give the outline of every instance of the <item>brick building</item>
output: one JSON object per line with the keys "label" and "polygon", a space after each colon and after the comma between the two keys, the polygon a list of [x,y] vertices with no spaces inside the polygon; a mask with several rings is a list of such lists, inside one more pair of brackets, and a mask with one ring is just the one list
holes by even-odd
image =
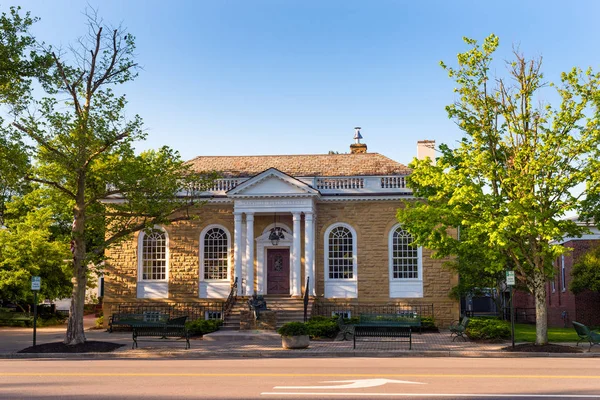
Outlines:
{"label": "brick building", "polygon": [[[379,307],[383,310],[411,307],[432,312],[439,327],[458,319],[459,304],[447,296],[457,277],[442,267],[443,261],[431,259],[429,250],[410,246],[412,238],[397,222],[395,215],[403,199],[412,199],[412,191],[405,186],[405,177],[411,172],[406,166],[377,153],[368,153],[358,129],[349,154],[266,156],[216,156],[198,157],[190,161],[196,171],[218,171],[222,176],[205,195],[207,202],[196,211],[197,218],[159,227],[152,233],[139,232],[133,239],[109,250],[106,265],[104,306],[105,316],[124,306],[164,304],[173,307],[206,307],[205,318],[220,317],[218,305],[222,305],[235,289],[238,304],[245,304],[245,299],[255,293],[266,297],[268,307],[283,310],[301,303],[307,287],[313,314],[317,308],[326,313],[357,313],[361,306]],[[418,144],[418,157],[433,156],[433,142],[423,141]]]}
{"label": "brick building", "polygon": [[569,289],[572,267],[579,261],[584,254],[600,244],[600,231],[595,227],[589,227],[590,233],[579,238],[566,237],[561,244],[572,250],[555,261],[555,279],[547,284],[548,326],[571,326],[571,321],[577,321],[590,326],[600,326],[600,293],[588,291],[575,295]]}
{"label": "brick building", "polygon": [[[572,327],[571,321],[577,321],[589,326],[600,326],[600,294],[595,292],[587,291],[576,295],[569,290],[569,285],[571,278],[571,271],[574,265],[580,260],[582,256],[595,247],[600,245],[600,232],[597,227],[588,226],[590,233],[578,238],[566,237],[559,243],[571,250],[554,262],[554,279],[546,284],[548,313],[548,325],[552,327]],[[518,290],[515,294],[515,308],[517,312],[517,321],[522,322],[535,322],[535,300],[531,294]]]}

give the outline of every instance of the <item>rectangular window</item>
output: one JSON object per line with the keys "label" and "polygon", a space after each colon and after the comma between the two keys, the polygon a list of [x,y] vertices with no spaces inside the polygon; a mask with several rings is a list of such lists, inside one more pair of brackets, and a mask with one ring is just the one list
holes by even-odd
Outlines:
{"label": "rectangular window", "polygon": [[566,290],[566,281],[565,266],[565,262],[564,255],[562,255],[561,258],[561,275],[562,287],[562,291],[565,292]]}
{"label": "rectangular window", "polygon": [[221,316],[221,312],[219,311],[206,311],[205,314],[205,319],[208,320],[218,320],[222,319]]}
{"label": "rectangular window", "polygon": [[342,318],[347,319],[351,318],[351,311],[347,310],[348,311],[332,311],[332,317],[337,317],[342,316]]}

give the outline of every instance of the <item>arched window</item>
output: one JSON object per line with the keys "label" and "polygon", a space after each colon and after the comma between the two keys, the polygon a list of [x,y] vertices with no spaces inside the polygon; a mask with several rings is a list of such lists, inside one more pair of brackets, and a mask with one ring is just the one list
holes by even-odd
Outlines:
{"label": "arched window", "polygon": [[398,225],[392,232],[392,279],[419,279],[419,262],[418,249],[419,248],[412,246],[413,240],[412,236]]}
{"label": "arched window", "polygon": [[355,279],[356,247],[355,236],[348,226],[344,225],[338,225],[329,229],[326,238],[326,254],[327,278],[331,280],[344,279]]}
{"label": "arched window", "polygon": [[154,230],[149,233],[144,232],[140,233],[141,250],[140,271],[142,281],[164,281],[168,279],[167,266],[168,253],[166,232],[159,230]]}
{"label": "arched window", "polygon": [[205,231],[202,241],[201,259],[203,270],[203,280],[227,280],[229,276],[229,236],[225,229],[219,226],[210,226]]}
{"label": "arched window", "polygon": [[390,298],[423,298],[422,248],[413,246],[413,236],[398,224],[391,229],[389,236],[389,262]]}

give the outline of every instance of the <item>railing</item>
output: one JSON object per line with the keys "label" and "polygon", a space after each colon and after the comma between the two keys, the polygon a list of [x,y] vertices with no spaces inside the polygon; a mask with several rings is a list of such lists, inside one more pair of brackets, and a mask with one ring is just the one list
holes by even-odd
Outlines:
{"label": "railing", "polygon": [[403,176],[389,176],[387,177],[381,177],[381,181],[380,182],[381,188],[388,189],[402,189],[406,188],[406,184],[405,177]]}
{"label": "railing", "polygon": [[[532,324],[536,322],[536,313],[535,308],[527,308],[515,307],[514,312],[515,310],[515,323],[528,323]],[[510,321],[510,307],[503,307],[503,318],[508,321]]]}
{"label": "railing", "polygon": [[340,177],[333,178],[316,178],[316,189],[321,190],[333,190],[356,189],[363,189],[365,186],[365,182],[364,178]]}
{"label": "railing", "polygon": [[221,179],[217,179],[214,181],[212,186],[207,189],[209,191],[223,191],[225,192],[230,190],[237,186],[239,184],[246,179],[241,180],[236,178],[235,179],[231,178],[225,178]]}
{"label": "railing", "polygon": [[232,284],[230,292],[228,297],[226,301],[223,306],[223,308],[222,319],[226,319],[225,318],[231,311],[235,303],[237,294],[237,284],[238,278],[236,277],[233,284]]}
{"label": "railing", "polygon": [[307,322],[308,317],[307,314],[308,307],[309,301],[309,289],[310,277],[307,277],[306,281],[304,297],[304,322]]}
{"label": "railing", "polygon": [[172,318],[187,316],[189,320],[204,319],[215,318],[223,314],[223,302],[216,302],[214,303],[206,303],[202,304],[194,303],[151,304],[137,303],[120,303],[117,307],[117,313],[123,313],[140,314],[147,311],[153,311],[168,314]]}
{"label": "railing", "polygon": [[317,302],[313,305],[312,316],[317,315],[330,317],[335,314],[350,313],[349,317],[358,316],[361,314],[369,313],[376,314],[399,314],[411,312],[417,313],[421,317],[433,317],[434,313],[434,308],[433,304],[398,305],[396,304],[387,305],[362,303],[345,303],[327,303]]}

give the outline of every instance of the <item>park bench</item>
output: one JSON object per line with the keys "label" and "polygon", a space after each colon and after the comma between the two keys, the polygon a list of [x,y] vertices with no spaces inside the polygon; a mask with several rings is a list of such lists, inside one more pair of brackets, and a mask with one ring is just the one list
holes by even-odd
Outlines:
{"label": "park bench", "polygon": [[152,322],[165,323],[169,319],[169,315],[164,313],[153,311],[146,311],[141,313],[115,313],[109,317],[108,330],[111,334],[113,332],[114,328],[119,327],[131,328],[133,324],[141,322]]}
{"label": "park bench", "polygon": [[466,330],[470,320],[468,316],[464,316],[460,322],[458,321],[454,321],[449,327],[449,329],[451,333],[451,337],[454,336],[453,341],[457,338],[460,337],[464,339],[465,341],[467,340],[465,336]]}
{"label": "park bench", "polygon": [[576,331],[576,332],[580,339],[577,343],[577,347],[581,341],[589,341],[590,345],[589,351],[591,351],[592,346],[600,343],[600,333],[595,332],[590,330],[587,326],[572,320],[572,323]]}
{"label": "park bench", "polygon": [[27,327],[32,323],[34,318],[32,314],[23,312],[5,311],[0,311],[0,322],[24,322]]}
{"label": "park bench", "polygon": [[354,334],[354,325],[346,324],[342,315],[339,315],[337,321],[338,328],[341,335],[342,334],[343,335],[342,340],[344,341],[348,340],[347,337],[348,335],[353,336]]}
{"label": "park bench", "polygon": [[412,349],[412,328],[421,328],[421,320],[414,312],[397,314],[360,314],[359,319],[359,324],[354,326],[354,340],[353,347],[356,348],[356,339],[360,337],[397,338],[407,338],[409,343],[409,349]]}
{"label": "park bench", "polygon": [[174,318],[163,322],[161,321],[154,322],[144,321],[133,322],[131,325],[133,332],[132,336],[133,340],[132,349],[137,348],[138,346],[138,337],[160,337],[160,340],[164,340],[169,337],[184,338],[186,342],[186,349],[190,348],[189,334],[185,325],[187,319],[187,315],[182,317]]}

